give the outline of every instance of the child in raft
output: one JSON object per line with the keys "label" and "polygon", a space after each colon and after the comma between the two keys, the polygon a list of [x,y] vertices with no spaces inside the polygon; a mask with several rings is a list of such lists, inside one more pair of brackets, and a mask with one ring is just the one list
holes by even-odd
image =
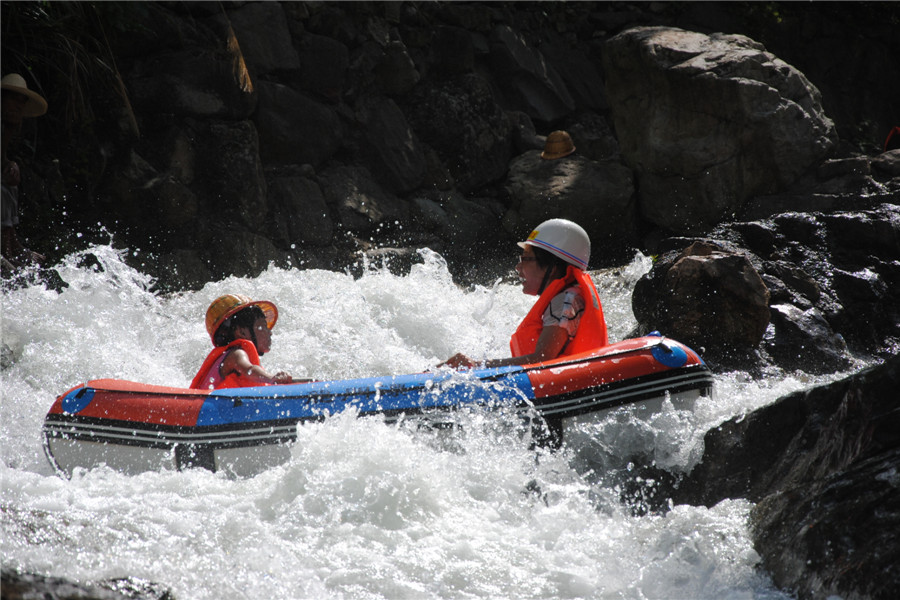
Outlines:
{"label": "child in raft", "polygon": [[290,374],[281,371],[272,376],[261,366],[259,357],[270,350],[272,336],[271,331],[278,318],[277,307],[270,301],[252,301],[248,296],[229,294],[218,298],[211,303],[206,312],[206,328],[215,347],[207,357],[191,384],[192,389],[215,389],[291,383],[293,379]]}

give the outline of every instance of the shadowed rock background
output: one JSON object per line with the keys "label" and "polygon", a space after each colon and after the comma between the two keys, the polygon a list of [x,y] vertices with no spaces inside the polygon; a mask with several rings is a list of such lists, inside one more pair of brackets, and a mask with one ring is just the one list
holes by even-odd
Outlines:
{"label": "shadowed rock background", "polygon": [[[19,72],[50,102],[48,115],[28,121],[14,155],[22,169],[20,236],[52,262],[92,243],[113,243],[164,292],[196,288],[230,275],[255,276],[270,264],[357,271],[365,258],[403,271],[423,245],[444,254],[458,282],[488,281],[511,270],[517,242],[546,217],[566,217],[581,223],[592,237],[592,268],[615,268],[630,262],[637,250],[656,257],[654,268],[634,289],[634,311],[642,331],[657,329],[698,349],[714,368],[756,369],[769,364],[823,374],[848,368],[854,354],[884,359],[886,364],[827,389],[788,397],[762,413],[709,432],[703,464],[669,493],[678,501],[710,504],[728,496],[753,499],[756,547],[777,584],[804,597],[881,598],[897,587],[897,549],[877,533],[896,530],[898,429],[882,425],[896,422],[900,317],[900,150],[884,148],[887,134],[900,123],[900,11],[895,3],[349,2],[3,2],[2,9],[2,73]],[[539,157],[546,135],[560,128],[570,132],[577,151],[549,162]],[[812,466],[802,474],[785,455]],[[850,532],[840,524],[848,513],[857,527]]]}

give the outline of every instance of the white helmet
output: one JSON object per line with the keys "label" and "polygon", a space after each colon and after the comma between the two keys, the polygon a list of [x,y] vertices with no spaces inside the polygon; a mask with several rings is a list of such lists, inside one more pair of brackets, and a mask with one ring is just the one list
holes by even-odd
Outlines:
{"label": "white helmet", "polygon": [[590,240],[584,229],[572,221],[557,218],[548,220],[537,226],[531,233],[526,241],[518,244],[521,248],[529,245],[543,249],[582,270],[587,270],[590,254]]}

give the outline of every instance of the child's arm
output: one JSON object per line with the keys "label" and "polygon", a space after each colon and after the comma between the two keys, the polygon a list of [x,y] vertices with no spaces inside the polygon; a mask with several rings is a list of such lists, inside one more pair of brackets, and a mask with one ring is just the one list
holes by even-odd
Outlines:
{"label": "child's arm", "polygon": [[249,357],[245,351],[237,347],[228,354],[222,364],[221,370],[224,377],[233,372],[235,372],[243,375],[252,381],[262,384],[278,384],[291,383],[293,379],[290,374],[283,372],[279,372],[274,375],[270,375],[265,369],[258,365],[254,365],[250,362]]}

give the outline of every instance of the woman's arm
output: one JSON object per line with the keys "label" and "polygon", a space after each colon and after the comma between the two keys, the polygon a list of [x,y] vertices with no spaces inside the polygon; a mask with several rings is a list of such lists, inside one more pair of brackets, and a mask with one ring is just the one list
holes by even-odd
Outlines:
{"label": "woman's arm", "polygon": [[566,329],[556,326],[545,326],[542,330],[533,353],[526,355],[501,359],[489,359],[482,364],[473,360],[460,352],[438,366],[448,366],[452,368],[483,366],[487,368],[535,363],[553,359],[559,356],[568,339],[568,333]]}

